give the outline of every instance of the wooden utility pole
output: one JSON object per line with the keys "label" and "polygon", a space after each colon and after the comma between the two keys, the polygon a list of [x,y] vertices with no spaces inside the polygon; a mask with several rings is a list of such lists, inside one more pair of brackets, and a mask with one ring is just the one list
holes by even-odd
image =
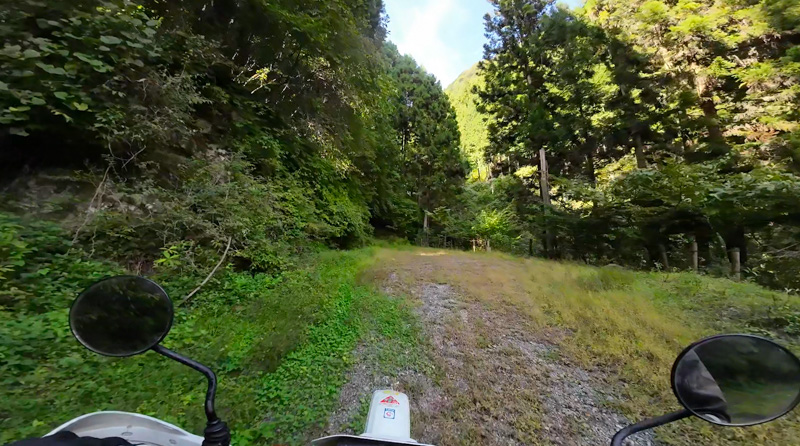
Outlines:
{"label": "wooden utility pole", "polygon": [[423,246],[427,247],[428,245],[429,247],[429,228],[428,215],[427,211],[424,211],[424,220],[423,224],[424,234]]}
{"label": "wooden utility pole", "polygon": [[741,280],[741,271],[740,252],[740,248],[732,248],[730,251],[731,269],[731,273],[734,280],[739,281]]}
{"label": "wooden utility pole", "polygon": [[541,196],[542,200],[545,205],[551,205],[550,194],[548,166],[546,157],[546,153],[545,148],[541,147],[539,151],[540,167],[540,184]]}
{"label": "wooden utility pole", "polygon": [[[540,173],[540,190],[544,213],[545,217],[549,211],[549,207],[551,204],[550,196],[549,177],[548,165],[546,157],[546,152],[544,147],[539,149]],[[548,227],[548,220],[545,218],[544,238],[545,248],[545,254],[547,257],[551,257],[553,244],[552,235]]]}

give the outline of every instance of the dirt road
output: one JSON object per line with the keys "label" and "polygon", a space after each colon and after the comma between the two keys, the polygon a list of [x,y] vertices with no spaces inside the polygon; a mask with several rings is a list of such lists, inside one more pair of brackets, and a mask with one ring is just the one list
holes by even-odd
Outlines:
{"label": "dirt road", "polygon": [[[412,401],[412,434],[418,441],[440,445],[604,445],[627,420],[613,409],[615,390],[601,371],[586,371],[563,356],[559,344],[572,335],[569,330],[548,328],[536,324],[516,303],[527,291],[511,283],[493,282],[520,267],[515,261],[438,253],[405,253],[393,251],[374,272],[374,279],[388,295],[412,301],[424,330],[426,349],[434,371],[428,376],[412,370],[401,372],[394,382],[370,370],[369,350],[365,347],[356,354],[361,357],[342,393],[342,408],[331,420],[330,431],[340,430],[358,412],[359,403],[372,387],[390,386],[408,393]],[[655,445],[652,435],[642,435],[633,445]],[[472,277],[490,281],[483,284],[463,279]]]}

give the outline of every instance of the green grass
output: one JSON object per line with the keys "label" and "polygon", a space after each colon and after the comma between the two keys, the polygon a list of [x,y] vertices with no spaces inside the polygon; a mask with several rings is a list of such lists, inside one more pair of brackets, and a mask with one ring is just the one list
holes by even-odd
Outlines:
{"label": "green grass", "polygon": [[[352,351],[358,342],[376,342],[379,333],[396,339],[377,350],[387,356],[402,343],[414,347],[417,337],[413,316],[405,305],[380,294],[370,285],[356,282],[359,275],[373,260],[372,248],[346,252],[328,251],[303,258],[303,267],[275,276],[222,271],[197,296],[189,308],[178,308],[173,328],[164,345],[211,366],[220,377],[216,411],[232,426],[235,444],[303,444],[325,424],[352,362]],[[203,400],[206,387],[202,375],[153,353],[118,359],[103,358],[86,350],[70,335],[67,318],[69,302],[86,286],[98,278],[123,272],[119,267],[91,260],[77,250],[52,250],[49,244],[69,243],[53,226],[46,231],[36,230],[25,255],[26,265],[0,282],[0,296],[19,305],[0,310],[0,401],[0,443],[41,435],[60,424],[79,415],[100,410],[123,410],[151,415],[198,433],[204,428]],[[185,293],[190,277],[163,275],[157,278],[174,297]],[[409,348],[405,355],[395,356],[399,362],[414,355]]]}
{"label": "green grass", "polygon": [[[522,259],[502,254],[478,254],[417,249],[410,251],[383,250],[379,253],[385,265],[400,272],[400,280],[450,284],[468,299],[474,299],[497,311],[511,311],[524,317],[523,324],[535,333],[556,333],[549,340],[556,343],[564,360],[585,369],[603,371],[618,397],[613,406],[631,419],[640,419],[680,409],[670,388],[669,378],[672,361],[685,346],[704,336],[725,332],[745,332],[762,334],[776,339],[796,352],[800,352],[800,343],[790,321],[800,312],[800,297],[766,290],[757,285],[707,277],[691,273],[650,273],[531,259]],[[800,435],[800,416],[797,412],[772,424],[748,429],[720,429],[698,420],[690,420],[659,429],[659,440],[676,445],[793,444]]]}
{"label": "green grass", "polygon": [[[796,324],[800,299],[747,284],[689,274],[643,273],[517,258],[498,254],[445,253],[406,247],[319,252],[296,262],[304,266],[277,276],[222,271],[202,289],[189,308],[178,308],[174,327],[164,344],[211,366],[219,374],[218,412],[233,428],[235,445],[304,444],[321,431],[335,405],[359,345],[370,346],[368,360],[376,365],[376,372],[390,377],[408,369],[438,379],[411,300],[385,296],[376,289],[376,271],[397,270],[401,280],[450,283],[465,296],[482,302],[488,308],[515,308],[526,328],[564,334],[553,338],[561,347],[552,358],[607,372],[620,397],[615,407],[634,419],[678,408],[669,391],[668,375],[671,362],[683,346],[704,335],[728,331],[747,331],[773,336],[798,351]],[[68,304],[82,288],[101,277],[123,272],[119,266],[90,259],[80,251],[68,249],[69,239],[48,225],[25,228],[0,222],[7,233],[25,235],[0,241],[13,263],[4,264],[0,287],[0,416],[0,443],[43,434],[70,418],[96,410],[125,410],[154,416],[199,433],[205,424],[202,409],[205,385],[200,374],[152,353],[121,359],[102,358],[85,350],[70,335],[67,322]],[[696,420],[659,430],[660,439],[670,444],[788,444],[800,433],[796,415],[772,425],[748,430],[721,430]],[[182,296],[194,283],[191,276],[161,273],[158,278],[174,296]],[[529,417],[519,420],[519,428],[536,435],[539,424],[534,400],[525,401],[532,409]],[[361,431],[368,403],[366,394],[359,413],[348,425],[355,432]],[[436,266],[421,268],[421,259]]]}

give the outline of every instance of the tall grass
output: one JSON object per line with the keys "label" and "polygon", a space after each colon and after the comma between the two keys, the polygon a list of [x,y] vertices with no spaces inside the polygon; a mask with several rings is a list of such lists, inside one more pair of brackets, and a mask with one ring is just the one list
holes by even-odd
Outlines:
{"label": "tall grass", "polygon": [[[557,343],[566,362],[591,370],[597,370],[607,375],[607,386],[617,394],[616,409],[634,420],[680,409],[671,391],[669,377],[672,362],[683,347],[704,336],[722,332],[750,332],[772,337],[798,352],[800,344],[791,322],[800,309],[800,298],[763,289],[756,285],[706,277],[691,273],[642,273],[614,268],[596,268],[576,264],[517,258],[501,254],[466,253],[429,250],[418,250],[414,252],[382,251],[383,261],[408,274],[416,274],[418,280],[450,284],[468,298],[482,302],[495,311],[513,311],[523,315],[529,330],[545,334],[548,340]],[[693,445],[764,444],[794,444],[800,436],[800,416],[794,414],[774,423],[749,429],[718,429],[698,420],[673,424],[660,430],[660,438],[669,444]]]}

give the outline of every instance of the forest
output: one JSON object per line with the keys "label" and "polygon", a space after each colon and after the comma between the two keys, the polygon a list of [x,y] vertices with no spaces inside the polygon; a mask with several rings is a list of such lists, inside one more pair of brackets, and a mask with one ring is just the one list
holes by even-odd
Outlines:
{"label": "forest", "polygon": [[[176,304],[176,332],[171,342],[215,366],[230,390],[226,401],[239,444],[302,444],[332,409],[357,344],[386,335],[386,364],[412,363],[428,371],[412,309],[364,284],[377,246],[422,246],[556,261],[575,294],[605,292],[617,280],[637,290],[664,283],[665,301],[697,311],[692,295],[738,321],[730,326],[796,341],[800,329],[800,107],[800,4],[795,0],[589,0],[574,10],[550,0],[489,0],[484,57],[447,88],[389,40],[383,0],[74,0],[0,0],[0,356],[0,395],[10,406],[0,410],[0,443],[46,432],[43,427],[93,409],[123,408],[194,426],[200,424],[194,378],[149,358],[128,364],[91,357],[70,337],[66,312],[72,299],[93,281],[115,274],[145,275],[164,285]],[[287,410],[300,401],[317,403],[298,415]],[[125,402],[113,389],[122,384],[130,389]],[[652,279],[651,272],[691,273]],[[654,341],[661,362],[669,349]],[[665,327],[663,339],[681,336]],[[641,395],[655,395],[648,380]]]}
{"label": "forest", "polygon": [[421,212],[442,206],[463,185],[466,166],[461,157],[454,113],[435,79],[385,41],[380,2],[220,2],[212,6],[202,1],[179,4],[87,1],[67,4],[26,1],[4,3],[2,108],[2,163],[5,181],[3,206],[12,215],[58,221],[72,233],[74,246],[88,246],[97,257],[116,260],[138,271],[147,271],[164,251],[176,255],[188,253],[201,264],[214,249],[232,239],[232,258],[239,268],[255,271],[278,271],[292,254],[316,244],[338,247],[354,246],[369,238],[374,224],[406,237],[422,224]]}
{"label": "forest", "polygon": [[[179,419],[189,401],[151,387],[158,379],[137,379],[135,364],[128,374],[85,354],[70,336],[65,311],[81,290],[100,278],[123,273],[148,276],[160,282],[172,295],[183,320],[204,320],[202,333],[215,332],[228,351],[220,375],[240,373],[244,353],[258,364],[247,369],[253,372],[275,371],[279,359],[303,345],[309,327],[329,315],[341,283],[345,287],[358,262],[341,259],[329,275],[316,269],[312,280],[309,265],[324,269],[326,250],[356,248],[371,243],[376,229],[388,237],[414,239],[426,223],[426,213],[446,205],[462,189],[469,168],[460,151],[456,117],[438,81],[388,42],[381,0],[183,1],[80,0],[76,1],[4,0],[0,5],[0,172],[0,373],[4,390],[1,400],[15,402],[0,414],[0,443],[41,431],[42,421],[66,420],[102,398],[111,389],[127,388],[129,410],[150,411],[139,404],[160,402],[168,420]],[[243,325],[249,302],[281,295],[290,300],[262,306],[258,325]],[[177,396],[191,389],[191,379],[154,362],[153,367],[169,377]],[[222,308],[241,317],[235,324],[217,319]],[[217,333],[214,327],[247,327],[248,333]],[[246,412],[258,403],[248,395],[248,401],[230,405]],[[264,431],[238,434],[255,438],[274,438]],[[188,331],[186,337],[197,340],[201,333]],[[252,418],[253,412],[240,416],[240,424]],[[256,332],[262,339],[249,345]],[[92,382],[79,378],[91,372]],[[58,392],[47,384],[58,381]]]}
{"label": "forest", "polygon": [[798,187],[800,63],[800,6],[791,1],[588,1],[576,12],[543,1],[493,1],[497,12],[486,20],[489,40],[482,63],[465,73],[447,90],[459,116],[463,147],[473,166],[472,178],[455,204],[440,210],[443,231],[456,239],[478,238],[491,241],[493,246],[523,254],[649,269],[700,269],[712,274],[742,276],[777,289],[798,289]]}

